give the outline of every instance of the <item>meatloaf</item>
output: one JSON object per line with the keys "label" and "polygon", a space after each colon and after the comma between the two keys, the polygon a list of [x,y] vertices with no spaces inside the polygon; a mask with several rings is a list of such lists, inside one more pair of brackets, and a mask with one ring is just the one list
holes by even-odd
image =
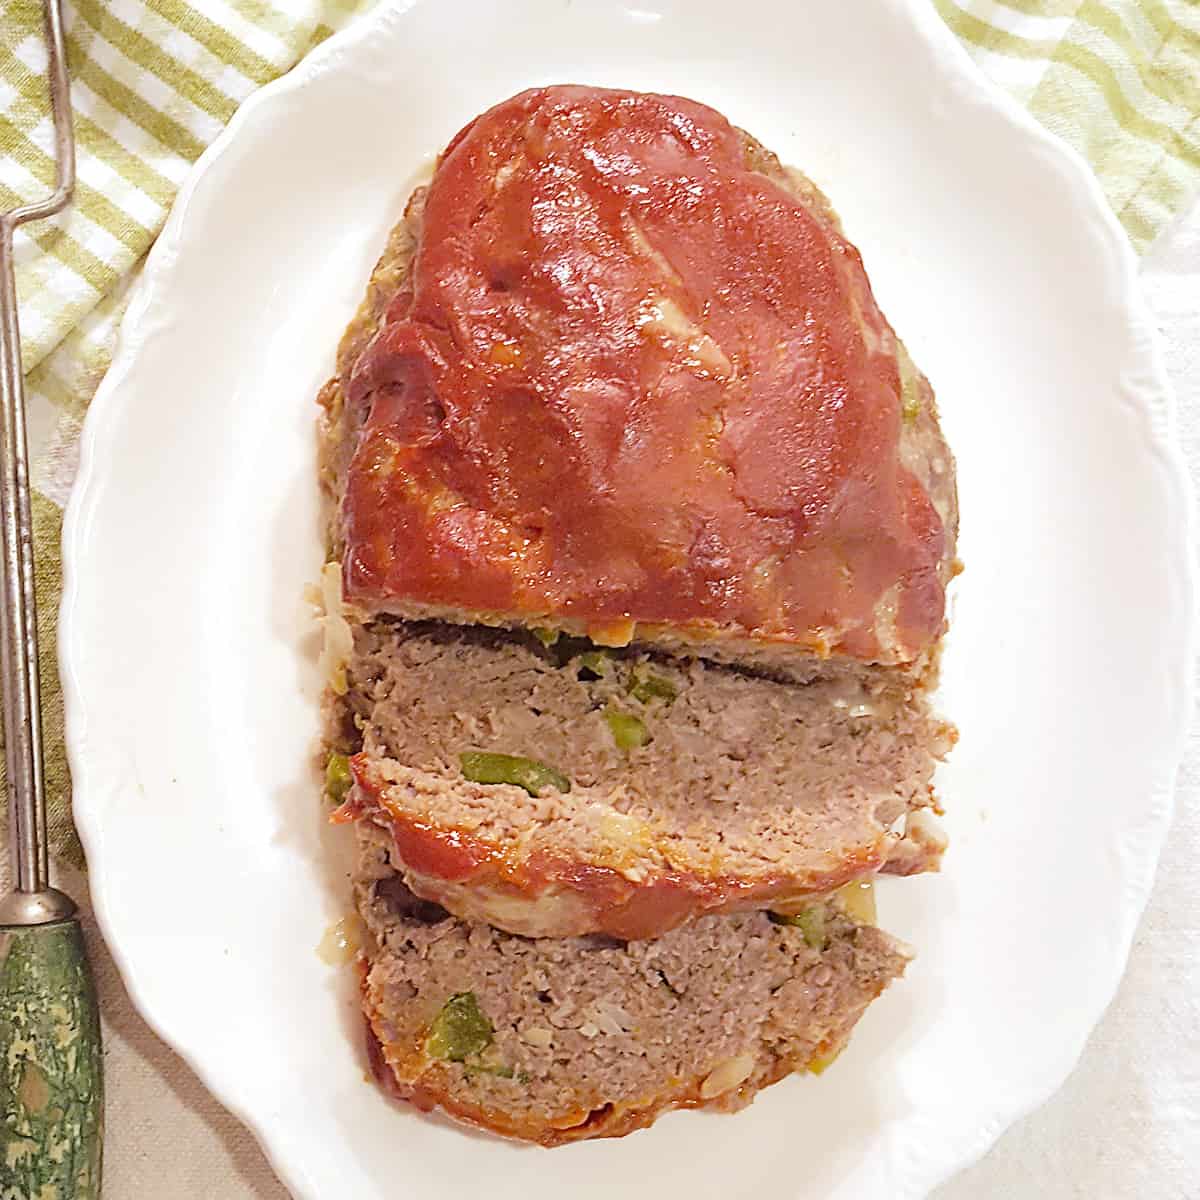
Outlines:
{"label": "meatloaf", "polygon": [[360,965],[373,1068],[393,1094],[510,1136],[551,1144],[635,1130],[669,1107],[737,1108],[788,1072],[824,1069],[866,1008],[910,957],[859,909],[864,879],[935,868],[943,848],[931,775],[955,734],[931,709],[958,531],[953,460],[941,436],[932,390],[877,307],[861,260],[820,190],[710,108],[676,97],[575,86],[528,90],[482,114],[453,139],[389,238],[322,394],[322,480],[333,501],[323,593],[330,700],[327,785],[338,820],[354,822],[364,852],[354,888],[368,934]]}
{"label": "meatloaf", "polygon": [[[414,892],[462,916],[534,938],[602,933],[624,938],[652,937],[704,913],[787,907],[889,866],[904,872],[935,866],[941,842],[927,830],[932,771],[952,732],[930,712],[924,696],[900,680],[831,674],[802,686],[700,659],[684,660],[633,650],[603,652],[563,639],[549,646],[504,631],[379,619],[356,629],[339,736],[353,758],[354,785],[339,815],[374,823],[391,838],[393,864]],[[513,759],[541,776],[513,774]]]}
{"label": "meatloaf", "polygon": [[343,568],[346,599],[364,614],[560,630],[605,645],[643,644],[747,662],[807,665],[831,657],[923,671],[944,630],[944,589],[955,568],[956,511],[953,462],[939,430],[933,395],[874,301],[861,259],[818,190],[709,107],[676,97],[577,87],[527,90],[481,115],[453,139],[386,247],[364,305],[342,344],[337,376],[325,390],[328,482],[339,499],[331,541]]}
{"label": "meatloaf", "polygon": [[363,854],[355,888],[367,931],[362,987],[372,1065],[382,1084],[395,1095],[509,1136],[553,1145],[586,1138],[618,1136],[651,1123],[660,1112],[675,1107],[741,1108],[762,1088],[797,1070],[820,1071],[838,1054],[867,1004],[903,971],[910,953],[887,935],[852,918],[835,900],[807,911],[790,924],[776,923],[761,913],[704,918],[654,941],[625,943],[606,937],[528,940],[451,918],[443,909],[412,896],[388,864],[388,847],[369,825],[363,827]]}

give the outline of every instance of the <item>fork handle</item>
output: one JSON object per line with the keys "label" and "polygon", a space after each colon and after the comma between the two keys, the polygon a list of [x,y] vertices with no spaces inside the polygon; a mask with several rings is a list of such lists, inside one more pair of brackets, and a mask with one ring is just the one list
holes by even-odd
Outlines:
{"label": "fork handle", "polygon": [[95,990],[78,918],[72,917],[50,923],[30,926],[0,926],[0,1196],[55,1197],[95,1200],[100,1196],[103,1136],[103,1083],[100,1026]]}

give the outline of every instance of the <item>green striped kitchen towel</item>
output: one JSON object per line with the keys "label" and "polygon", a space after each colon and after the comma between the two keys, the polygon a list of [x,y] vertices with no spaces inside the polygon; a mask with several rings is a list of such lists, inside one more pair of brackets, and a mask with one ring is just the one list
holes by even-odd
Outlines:
{"label": "green striped kitchen towel", "polygon": [[1091,164],[1112,207],[1138,250],[1143,251],[1200,186],[1200,2],[1189,0],[934,0],[937,11],[989,75],[1020,99],[1045,126],[1073,146]]}
{"label": "green striped kitchen towel", "polygon": [[[18,278],[33,450],[51,827],[57,852],[77,861],[80,853],[70,822],[68,777],[62,748],[61,699],[53,664],[53,626],[59,595],[58,535],[61,509],[74,474],[81,419],[107,366],[128,288],[190,166],[253,90],[284,72],[317,43],[369,6],[374,0],[70,0],[66,14],[79,161],[77,200],[66,215],[18,233]],[[930,0],[981,66],[1091,162],[1114,209],[1139,251],[1147,246],[1200,185],[1200,3],[1191,0]],[[52,175],[51,132],[45,95],[40,0],[3,0],[0,15],[0,201],[5,207],[45,192]]]}

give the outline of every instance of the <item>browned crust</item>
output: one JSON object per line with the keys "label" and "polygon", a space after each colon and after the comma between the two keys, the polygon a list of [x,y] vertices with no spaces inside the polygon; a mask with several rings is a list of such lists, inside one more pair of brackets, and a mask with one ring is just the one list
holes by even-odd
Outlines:
{"label": "browned crust", "polygon": [[346,390],[353,365],[379,328],[389,305],[401,289],[409,274],[416,245],[415,231],[418,227],[424,190],[419,188],[409,200],[404,218],[393,227],[369,279],[364,298],[340,340],[336,360],[336,372],[319,391],[317,401],[321,411],[318,422],[319,477],[329,505],[326,515],[330,558],[339,558],[343,548],[337,514],[343,499],[349,462],[353,452],[355,421],[345,402]]}

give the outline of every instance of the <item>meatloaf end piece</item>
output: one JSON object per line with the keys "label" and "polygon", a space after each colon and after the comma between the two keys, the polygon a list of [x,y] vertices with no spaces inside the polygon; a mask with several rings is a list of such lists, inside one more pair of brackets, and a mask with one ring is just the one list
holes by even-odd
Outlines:
{"label": "meatloaf end piece", "polygon": [[922,676],[944,630],[944,589],[954,570],[957,520],[953,461],[940,432],[932,391],[875,303],[861,260],[819,190],[710,108],[676,97],[577,87],[550,87],[524,92],[478,117],[454,139],[393,233],[340,350],[337,375],[323,390],[325,479],[336,503],[330,551],[342,563],[346,600],[364,614],[550,629],[609,645],[629,644],[807,672],[826,658],[890,665]]}
{"label": "meatloaf end piece", "polygon": [[529,940],[451,918],[443,910],[414,898],[388,864],[385,842],[366,824],[355,894],[367,928],[362,991],[372,1063],[378,1079],[393,1095],[498,1133],[551,1146],[586,1138],[618,1136],[652,1123],[659,1113],[677,1107],[742,1108],[762,1088],[797,1070],[822,1070],[842,1048],[866,1006],[904,969],[910,953],[877,928],[857,923],[832,903],[809,912],[803,925],[774,924],[765,914],[705,918],[656,940],[625,943],[606,938]]}
{"label": "meatloaf end piece", "polygon": [[[600,932],[623,938],[651,938],[704,913],[786,908],[895,864],[903,874],[937,865],[941,841],[928,825],[933,767],[952,740],[952,730],[931,714],[923,694],[896,676],[865,681],[851,669],[800,685],[697,659],[654,656],[634,649],[602,652],[564,641],[549,647],[511,633],[470,627],[378,620],[356,629],[338,735],[351,751],[355,784],[339,816],[373,823],[388,834],[390,860],[412,890],[463,918],[486,921],[510,932],[539,938]],[[543,776],[497,783],[471,756],[497,754],[536,764]]]}

